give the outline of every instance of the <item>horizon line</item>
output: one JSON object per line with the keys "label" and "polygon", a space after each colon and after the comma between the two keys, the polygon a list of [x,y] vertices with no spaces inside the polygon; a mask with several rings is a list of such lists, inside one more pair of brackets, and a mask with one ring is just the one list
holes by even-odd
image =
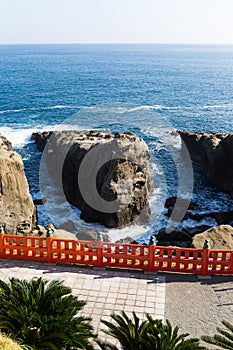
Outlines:
{"label": "horizon line", "polygon": [[16,43],[18,42],[1,43],[0,41],[0,46],[9,45],[201,45],[218,46],[222,45],[223,46],[232,46],[233,42],[231,43],[209,43],[189,42],[178,42],[174,43],[164,42],[22,42]]}

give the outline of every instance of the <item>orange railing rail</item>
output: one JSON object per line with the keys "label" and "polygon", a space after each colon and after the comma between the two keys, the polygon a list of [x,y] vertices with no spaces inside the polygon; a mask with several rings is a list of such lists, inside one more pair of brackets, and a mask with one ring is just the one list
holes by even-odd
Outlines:
{"label": "orange railing rail", "polygon": [[233,274],[233,250],[221,250],[168,247],[152,245],[127,244],[113,243],[98,241],[83,241],[49,237],[44,238],[36,237],[0,234],[0,259],[8,258],[59,263],[66,263],[86,265],[101,267],[112,267],[134,269],[138,269],[148,271],[164,271],[190,273],[203,275],[222,274]]}

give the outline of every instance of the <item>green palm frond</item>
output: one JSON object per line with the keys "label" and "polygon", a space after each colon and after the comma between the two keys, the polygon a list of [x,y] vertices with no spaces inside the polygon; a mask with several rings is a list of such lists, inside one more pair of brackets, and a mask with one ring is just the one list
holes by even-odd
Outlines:
{"label": "green palm frond", "polygon": [[114,322],[110,322],[103,320],[100,321],[107,326],[109,330],[102,330],[107,334],[119,340],[123,349],[132,350],[139,349],[143,350],[142,345],[142,338],[144,337],[147,321],[140,321],[135,312],[133,312],[133,319],[130,319],[124,311],[123,311],[118,315],[114,313],[111,316]]}
{"label": "green palm frond", "polygon": [[29,281],[11,278],[9,284],[0,280],[0,330],[4,333],[11,335],[22,343],[38,350],[57,349],[71,350],[78,349],[87,349],[89,345],[88,338],[95,338],[92,327],[90,323],[91,319],[79,315],[78,313],[86,303],[84,300],[80,300],[71,294],[72,290],[68,287],[64,286],[62,282],[57,280],[49,281],[39,278],[35,278]]}
{"label": "green palm frond", "polygon": [[[200,346],[198,339],[194,338],[186,339],[189,335],[185,333],[179,335],[179,327],[177,326],[173,328],[168,319],[164,325],[161,319],[153,319],[151,315],[147,314],[145,320],[141,322],[134,312],[132,320],[123,312],[119,315],[113,314],[111,316],[114,322],[102,321],[108,328],[107,330],[103,330],[106,334],[110,335],[119,341],[123,349],[130,350],[198,350],[205,349],[205,347]],[[106,343],[102,343],[101,349],[107,350]]]}
{"label": "green palm frond", "polygon": [[227,329],[223,329],[218,327],[216,329],[217,333],[213,336],[204,336],[200,338],[205,342],[209,344],[215,345],[222,349],[224,349],[233,350],[233,325],[230,323],[224,320],[223,319],[222,323],[225,327]]}

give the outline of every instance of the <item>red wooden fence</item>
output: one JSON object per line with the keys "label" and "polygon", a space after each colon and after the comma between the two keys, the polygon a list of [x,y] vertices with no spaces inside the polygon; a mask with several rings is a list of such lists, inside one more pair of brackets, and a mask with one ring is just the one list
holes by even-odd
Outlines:
{"label": "red wooden fence", "polygon": [[138,269],[148,271],[162,271],[191,273],[204,275],[221,274],[233,274],[233,250],[220,250],[200,249],[169,247],[150,245],[123,244],[98,241],[82,241],[72,240],[50,237],[43,238],[37,237],[10,235],[0,234],[0,259],[8,258],[49,262],[79,264],[101,267],[113,267],[133,269]]}

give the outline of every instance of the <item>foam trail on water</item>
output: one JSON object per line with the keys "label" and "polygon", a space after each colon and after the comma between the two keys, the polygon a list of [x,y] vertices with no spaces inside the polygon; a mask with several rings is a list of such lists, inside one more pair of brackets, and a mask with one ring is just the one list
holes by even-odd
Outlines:
{"label": "foam trail on water", "polygon": [[56,105],[54,106],[36,107],[27,108],[15,109],[2,110],[1,109],[0,114],[17,113],[25,112],[30,111],[44,111],[48,110],[65,109],[76,109],[80,108],[80,106],[64,105]]}
{"label": "foam trail on water", "polygon": [[7,127],[0,127],[0,134],[2,134],[4,136],[12,143],[13,147],[19,147],[31,142],[31,134],[37,130],[33,128],[23,129],[14,129]]}
{"label": "foam trail on water", "polygon": [[[26,144],[33,142],[34,142],[31,138],[31,137],[34,132],[53,131],[57,130],[61,130],[61,126],[59,123],[58,125],[46,126],[38,128],[27,128],[15,129],[8,127],[0,127],[0,133],[4,136],[12,143],[13,147],[18,147],[16,148],[22,147]],[[63,124],[65,125],[62,125],[62,130],[81,130],[82,128],[77,125],[72,125],[66,124],[68,125]]]}

